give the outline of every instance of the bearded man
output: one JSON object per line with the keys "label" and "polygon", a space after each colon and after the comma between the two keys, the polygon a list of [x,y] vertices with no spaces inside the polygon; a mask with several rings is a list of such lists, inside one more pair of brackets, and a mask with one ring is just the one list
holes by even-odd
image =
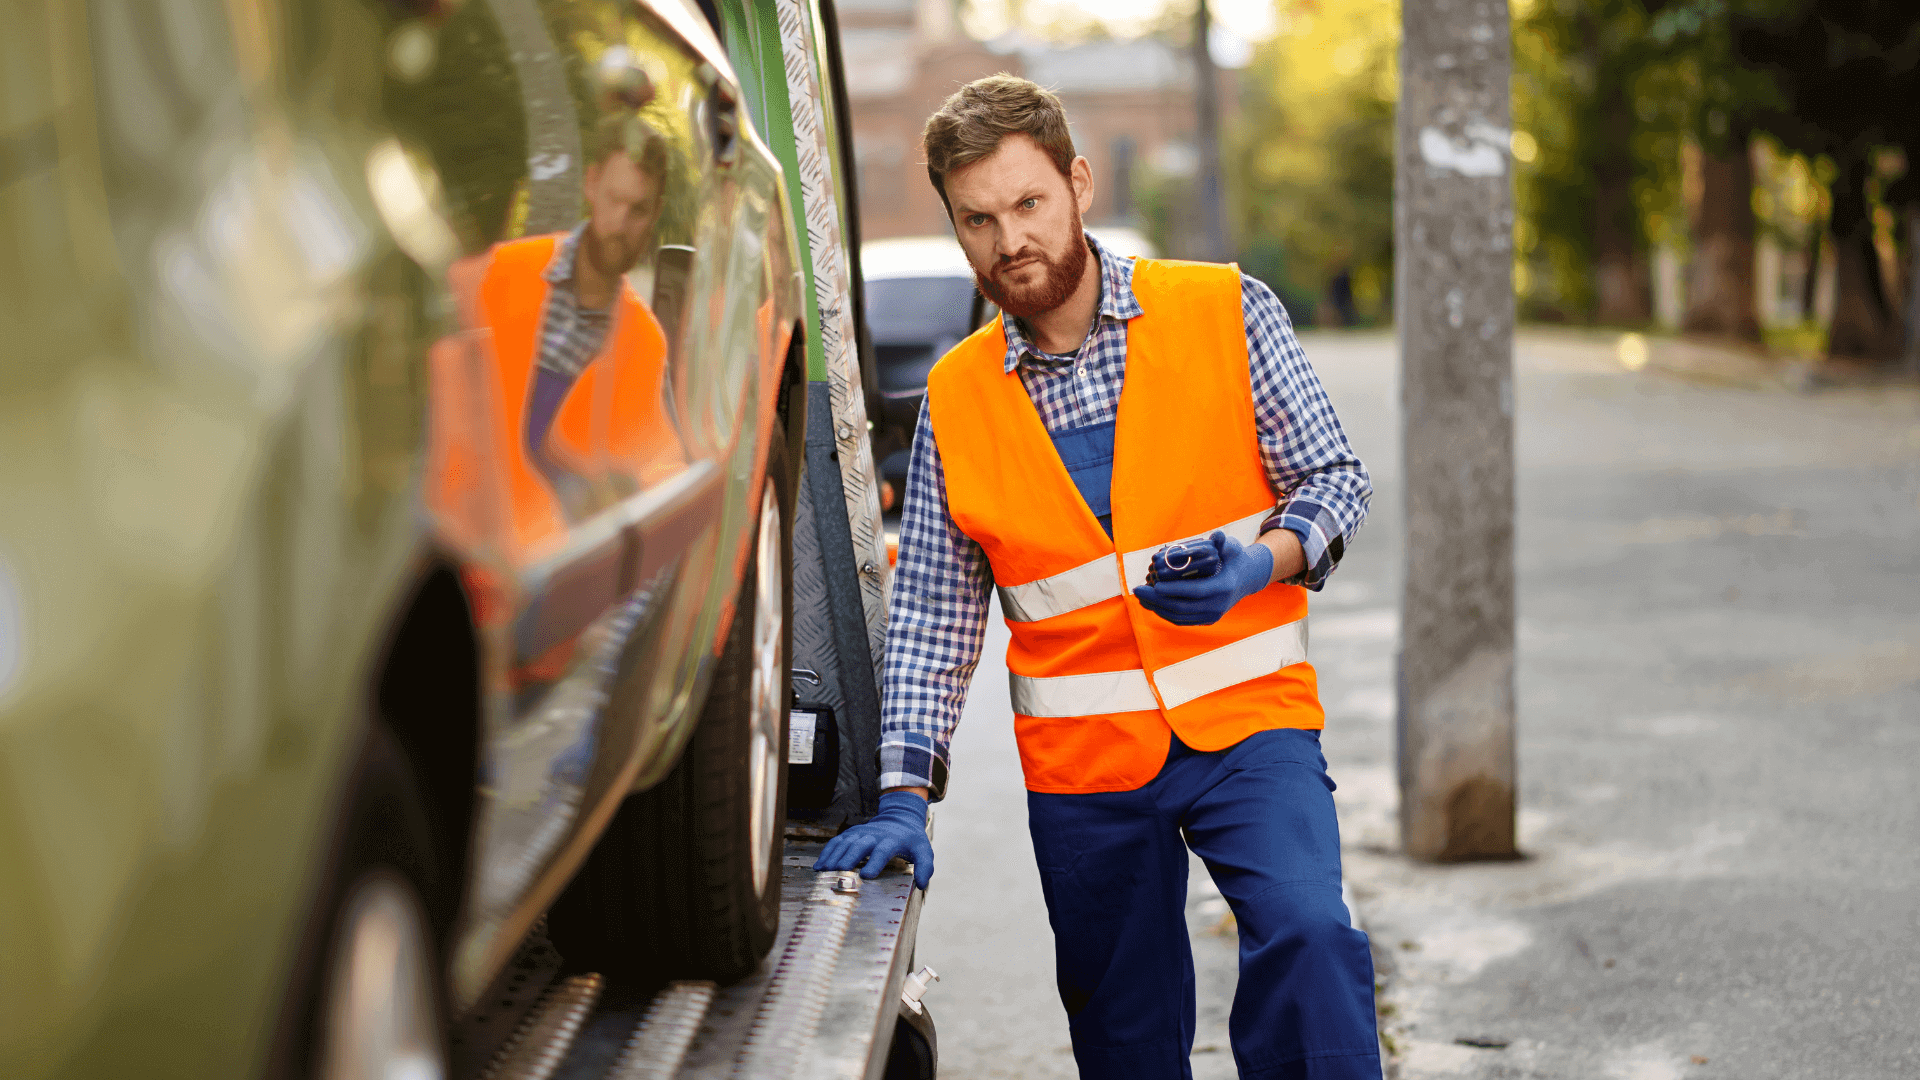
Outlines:
{"label": "bearded man", "polygon": [[1365,515],[1371,486],[1271,290],[1232,267],[1116,257],[1081,228],[1095,192],[1088,160],[1075,154],[1061,102],[1032,82],[1000,74],[962,87],[925,125],[928,170],[983,291],[1003,311],[934,367],[912,453],[884,669],[880,813],[829,842],[816,866],[875,874],[895,855],[911,859],[922,888],[933,873],[925,812],[946,788],[948,749],[981,650],[992,585],[1013,636],[1007,657],[1031,834],[1056,943],[1057,982],[1082,1078],[1187,1078],[1195,1022],[1194,972],[1184,916],[1189,848],[1202,857],[1238,920],[1241,973],[1229,1026],[1241,1077],[1379,1078],[1369,945],[1342,903],[1337,822],[1318,734],[1325,721],[1306,651],[1307,592],[1321,588]]}

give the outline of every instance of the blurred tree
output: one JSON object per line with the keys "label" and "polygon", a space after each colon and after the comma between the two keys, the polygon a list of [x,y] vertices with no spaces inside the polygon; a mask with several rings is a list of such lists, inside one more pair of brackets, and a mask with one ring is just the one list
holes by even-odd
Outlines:
{"label": "blurred tree", "polygon": [[1393,250],[1393,150],[1399,20],[1396,0],[1352,0],[1323,4],[1308,0],[1279,0],[1279,33],[1259,47],[1242,80],[1243,94],[1238,122],[1226,141],[1225,170],[1246,270],[1269,284],[1303,316],[1296,298],[1312,298],[1321,323],[1372,323],[1390,317]]}
{"label": "blurred tree", "polygon": [[[1779,110],[1781,100],[1772,82],[1739,61],[1732,42],[1736,11],[1729,0],[1648,0],[1655,14],[1648,37],[1665,52],[1667,62],[1677,66],[1689,91],[1684,107],[1684,128],[1701,153],[1699,202],[1690,217],[1692,258],[1682,329],[1760,342],[1762,338],[1756,291],[1753,139],[1759,115]],[[1804,0],[1741,0],[1737,15],[1748,20],[1782,15]]]}
{"label": "blurred tree", "polygon": [[[1829,231],[1835,249],[1837,297],[1827,345],[1830,354],[1880,360],[1899,358],[1903,344],[1899,287],[1882,271],[1881,243],[1900,249],[1897,211],[1913,216],[1920,201],[1920,183],[1912,179],[1920,156],[1920,22],[1912,0],[1803,0],[1777,12],[1733,14],[1730,27],[1733,51],[1749,70],[1763,75],[1778,88],[1779,104],[1758,118],[1784,144],[1808,155],[1825,155],[1833,159]],[[1905,244],[1911,267],[1914,247],[1911,229]]]}
{"label": "blurred tree", "polygon": [[1651,318],[1650,228],[1676,200],[1678,140],[1687,118],[1670,43],[1649,36],[1654,0],[1515,0],[1514,103],[1517,211],[1522,221],[1515,238],[1520,270],[1516,278],[1525,313],[1540,317],[1635,325]]}

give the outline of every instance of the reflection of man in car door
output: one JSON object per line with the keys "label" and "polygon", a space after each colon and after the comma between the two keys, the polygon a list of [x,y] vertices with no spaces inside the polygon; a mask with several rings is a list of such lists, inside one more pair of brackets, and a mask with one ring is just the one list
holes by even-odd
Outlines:
{"label": "reflection of man in car door", "polygon": [[577,520],[685,464],[665,411],[663,375],[666,345],[661,327],[625,277],[654,247],[654,230],[664,200],[669,150],[662,136],[631,113],[608,117],[595,132],[594,155],[585,173],[586,220],[569,233],[528,238],[497,246],[481,288],[481,304],[493,334],[503,398],[525,400],[518,429],[527,458],[547,481],[570,519]]}
{"label": "reflection of man in car door", "polygon": [[685,468],[687,462],[666,401],[666,334],[626,276],[650,256],[671,170],[667,140],[629,110],[619,110],[595,128],[583,185],[588,215],[574,230],[505,242],[448,268],[464,330],[437,343],[433,351],[433,474],[428,497],[444,535],[463,550],[491,549],[532,593],[500,616],[515,621],[516,680],[544,682],[566,665],[575,635],[617,598],[622,562],[618,540],[576,528],[614,503]]}

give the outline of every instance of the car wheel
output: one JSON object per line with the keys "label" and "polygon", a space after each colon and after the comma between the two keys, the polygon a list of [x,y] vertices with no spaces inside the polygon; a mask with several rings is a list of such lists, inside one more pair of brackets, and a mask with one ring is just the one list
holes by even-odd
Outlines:
{"label": "car wheel", "polygon": [[390,872],[378,871],[365,875],[350,889],[328,968],[318,1031],[322,1040],[317,1080],[439,1080],[446,1075],[446,1061],[436,989],[435,953],[419,896],[407,882]]}
{"label": "car wheel", "polygon": [[784,433],[776,427],[759,504],[752,551],[736,601],[734,616],[700,719],[680,761],[660,784],[626,799],[576,877],[549,912],[549,935],[570,965],[643,982],[674,978],[707,978],[727,983],[751,973],[772,945],[779,917],[780,865],[786,802],[786,744],[790,689],[791,567],[790,478],[786,467]]}
{"label": "car wheel", "polygon": [[298,1020],[277,1045],[269,1075],[306,1077],[310,1080],[439,1080],[448,1072],[441,942],[421,897],[432,895],[437,882],[427,819],[403,750],[383,724],[371,727],[348,783],[342,816],[330,853],[305,956],[298,968],[287,1016]]}

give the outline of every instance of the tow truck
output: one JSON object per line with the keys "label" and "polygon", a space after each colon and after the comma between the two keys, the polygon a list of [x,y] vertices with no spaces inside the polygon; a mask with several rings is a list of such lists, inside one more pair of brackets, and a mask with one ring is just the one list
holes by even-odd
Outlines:
{"label": "tow truck", "polygon": [[912,887],[912,868],[897,860],[876,879],[810,869],[824,842],[847,823],[871,816],[877,799],[878,692],[890,560],[872,451],[876,368],[866,331],[851,131],[833,0],[709,0],[701,5],[743,77],[750,114],[783,162],[796,218],[803,221],[811,308],[804,453],[793,538],[793,714],[788,745],[790,802],[782,861],[779,929],[772,950],[754,973],[730,985],[679,979],[643,998],[611,990],[602,974],[573,970],[594,961],[560,957],[536,926],[491,994],[454,1032],[453,1072],[460,1080],[731,1080],[932,1080],[937,1071],[937,1033],[925,996],[939,974],[916,964],[914,947],[925,893]]}

